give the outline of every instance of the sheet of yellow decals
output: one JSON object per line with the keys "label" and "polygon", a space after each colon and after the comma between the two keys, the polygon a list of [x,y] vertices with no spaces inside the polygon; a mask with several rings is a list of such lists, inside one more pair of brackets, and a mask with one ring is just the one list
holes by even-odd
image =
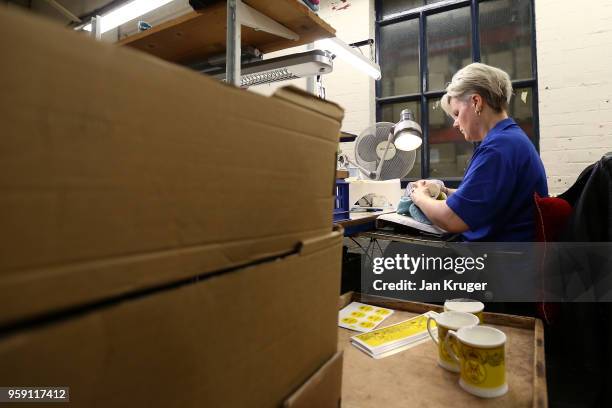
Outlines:
{"label": "sheet of yellow decals", "polygon": [[352,302],[339,312],[339,326],[345,328],[362,332],[368,332],[374,329],[382,322],[393,313],[393,310],[369,305],[357,302]]}
{"label": "sheet of yellow decals", "polygon": [[[428,336],[427,327],[427,322],[428,314],[423,314],[405,321],[367,333],[354,336],[350,339],[360,344],[373,351],[377,349],[380,350],[400,344],[407,344],[412,341],[421,339]],[[434,323],[431,327],[435,327]]]}

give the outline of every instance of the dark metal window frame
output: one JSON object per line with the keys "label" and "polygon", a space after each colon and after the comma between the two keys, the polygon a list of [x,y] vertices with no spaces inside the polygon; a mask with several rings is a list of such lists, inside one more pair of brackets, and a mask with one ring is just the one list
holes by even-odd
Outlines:
{"label": "dark metal window frame", "polygon": [[[464,7],[470,6],[471,16],[472,58],[474,62],[481,62],[481,55],[479,21],[479,4],[490,0],[457,0],[430,4],[400,13],[394,14],[386,18],[382,18],[382,0],[376,0],[376,21],[375,25],[376,47],[376,60],[380,64],[380,28],[389,25],[415,19],[419,19],[419,71],[420,77],[418,93],[381,97],[382,91],[382,81],[376,81],[376,120],[381,121],[383,105],[406,102],[420,102],[422,128],[423,126],[423,146],[421,150],[421,178],[430,178],[429,147],[429,117],[428,100],[442,97],[445,91],[427,91],[428,70],[426,21],[429,16]],[[532,78],[512,81],[513,88],[530,87],[533,91],[532,105],[535,148],[539,151],[540,138],[539,133],[538,90],[537,76],[535,12],[534,0],[530,0],[531,6],[532,43],[531,44]],[[452,177],[443,179],[451,186],[457,186],[463,178]]]}

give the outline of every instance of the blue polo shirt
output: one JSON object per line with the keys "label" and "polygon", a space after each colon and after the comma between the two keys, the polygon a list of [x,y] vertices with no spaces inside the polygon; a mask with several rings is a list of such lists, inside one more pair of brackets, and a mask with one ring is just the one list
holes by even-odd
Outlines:
{"label": "blue polo shirt", "polygon": [[534,191],[543,196],[548,196],[547,182],[543,164],[535,148],[524,132],[511,118],[499,122],[489,131],[481,144],[476,148],[461,185],[447,200],[448,206],[469,226],[470,230],[462,234],[465,241],[507,241],[516,242],[533,241],[535,234],[535,216]]}

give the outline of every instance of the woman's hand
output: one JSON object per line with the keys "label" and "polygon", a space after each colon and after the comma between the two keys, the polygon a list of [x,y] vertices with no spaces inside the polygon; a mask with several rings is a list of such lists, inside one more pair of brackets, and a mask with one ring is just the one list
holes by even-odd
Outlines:
{"label": "woman's hand", "polygon": [[420,207],[424,200],[431,199],[430,193],[427,185],[424,180],[419,180],[416,185],[412,191],[411,196],[412,201],[418,206]]}
{"label": "woman's hand", "polygon": [[449,196],[457,190],[455,189],[449,189],[449,188],[445,186],[441,186],[441,185],[431,180],[426,180],[422,179],[413,183],[416,187],[423,186],[428,187],[431,185],[439,186],[440,187],[440,191],[444,192],[447,196]]}
{"label": "woman's hand", "polygon": [[448,206],[445,201],[435,200],[430,195],[427,183],[421,183],[426,180],[419,180],[412,191],[411,197],[413,201],[421,210],[433,224],[444,229],[449,232],[454,233],[462,233],[469,229],[468,225],[460,218]]}
{"label": "woman's hand", "polygon": [[436,183],[430,180],[429,180],[422,179],[415,182],[414,183],[417,187],[424,186],[426,187],[430,185],[431,184],[436,184]]}

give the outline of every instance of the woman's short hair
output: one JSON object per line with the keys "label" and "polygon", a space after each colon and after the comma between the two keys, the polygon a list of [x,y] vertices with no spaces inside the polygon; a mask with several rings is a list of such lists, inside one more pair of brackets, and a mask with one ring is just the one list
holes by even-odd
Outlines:
{"label": "woman's short hair", "polygon": [[445,112],[451,116],[450,99],[455,98],[461,99],[476,94],[480,95],[492,109],[498,112],[507,111],[512,94],[512,84],[509,76],[504,70],[480,63],[473,63],[463,68],[454,74],[451,81],[447,86],[446,91],[441,100],[441,105]]}

